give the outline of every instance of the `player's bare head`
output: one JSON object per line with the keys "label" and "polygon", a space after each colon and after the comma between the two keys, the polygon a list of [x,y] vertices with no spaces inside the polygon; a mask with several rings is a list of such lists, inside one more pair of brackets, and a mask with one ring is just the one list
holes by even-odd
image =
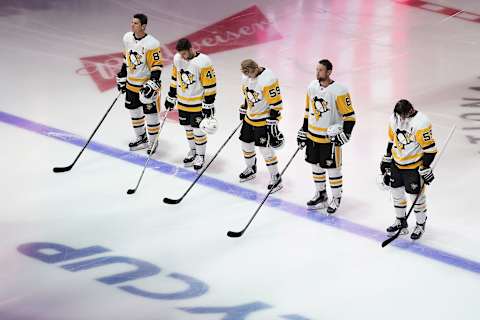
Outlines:
{"label": "player's bare head", "polygon": [[414,115],[415,114],[415,110],[413,106],[409,101],[405,99],[401,99],[395,104],[394,111],[395,117],[399,117],[401,119],[405,119],[410,117]]}
{"label": "player's bare head", "polygon": [[183,59],[187,60],[192,58],[194,54],[194,50],[193,50],[191,42],[187,38],[183,38],[179,40],[178,40],[176,45],[176,49]]}
{"label": "player's bare head", "polygon": [[318,81],[324,81],[329,80],[333,69],[333,65],[330,61],[326,59],[323,59],[318,62],[316,69],[316,73]]}
{"label": "player's bare head", "polygon": [[145,31],[148,21],[148,19],[146,15],[141,13],[138,13],[134,15],[131,24],[132,32],[137,33],[141,32],[140,33]]}
{"label": "player's bare head", "polygon": [[255,78],[256,77],[259,70],[259,66],[258,65],[254,60],[250,59],[246,59],[241,62],[241,67],[240,69],[242,73],[248,77],[253,78]]}

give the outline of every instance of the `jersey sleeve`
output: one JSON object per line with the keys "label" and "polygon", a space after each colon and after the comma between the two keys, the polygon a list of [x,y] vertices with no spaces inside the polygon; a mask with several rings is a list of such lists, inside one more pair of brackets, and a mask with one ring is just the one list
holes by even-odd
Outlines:
{"label": "jersey sleeve", "polygon": [[209,59],[206,59],[206,63],[202,67],[200,70],[200,82],[204,90],[204,103],[214,103],[215,98],[216,94],[216,76],[214,68]]}
{"label": "jersey sleeve", "polygon": [[280,113],[283,108],[283,103],[278,80],[275,79],[272,84],[264,86],[262,92],[266,102],[270,107],[270,114],[271,118],[276,118],[274,119],[280,120]]}
{"label": "jersey sleeve", "polygon": [[170,86],[168,95],[173,98],[175,98],[177,95],[177,69],[175,65],[175,59],[172,66],[170,85]]}
{"label": "jersey sleeve", "polygon": [[248,108],[247,98],[246,96],[245,85],[242,80],[242,87],[241,85],[242,94],[244,102],[243,103],[240,107],[241,108],[245,110]]}
{"label": "jersey sleeve", "polygon": [[418,143],[421,147],[424,153],[436,153],[437,151],[435,140],[432,133],[432,127],[430,123],[427,124],[427,125],[422,128],[417,130],[415,136],[415,138]]}
{"label": "jersey sleeve", "polygon": [[308,119],[310,110],[310,98],[309,93],[307,90],[305,102],[304,119]]}
{"label": "jersey sleeve", "polygon": [[305,102],[305,106],[303,122],[302,129],[304,132],[308,132],[308,121],[310,109],[310,96],[308,90],[307,90]]}
{"label": "jersey sleeve", "polygon": [[336,97],[336,100],[337,108],[342,117],[344,121],[351,121],[355,122],[355,114],[351,100],[350,95],[348,92],[344,92],[346,93],[341,94]]}
{"label": "jersey sleeve", "polygon": [[351,134],[356,121],[355,113],[353,107],[349,93],[346,90],[340,94],[336,98],[336,105],[339,112],[344,122],[343,128],[346,133]]}
{"label": "jersey sleeve", "polygon": [[394,141],[394,132],[392,128],[391,124],[389,124],[388,129],[388,141],[389,143],[393,143]]}
{"label": "jersey sleeve", "polygon": [[216,94],[216,77],[214,67],[211,65],[202,68],[200,72],[200,81],[205,91],[204,92],[204,98],[211,96],[215,96]]}
{"label": "jersey sleeve", "polygon": [[163,66],[163,61],[160,47],[155,47],[155,48],[148,50],[146,54],[146,62],[148,67],[151,72],[157,71],[161,71]]}

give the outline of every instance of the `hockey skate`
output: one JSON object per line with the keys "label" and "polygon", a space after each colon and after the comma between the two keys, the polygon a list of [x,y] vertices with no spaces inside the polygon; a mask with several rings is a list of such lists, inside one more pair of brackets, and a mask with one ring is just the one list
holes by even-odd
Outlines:
{"label": "hockey skate", "polygon": [[283,187],[281,177],[279,173],[275,173],[277,174],[271,176],[271,178],[270,182],[267,187],[268,190],[271,190],[271,193],[274,193],[281,189]]}
{"label": "hockey skate", "polygon": [[327,196],[326,190],[321,190],[323,191],[317,191],[314,196],[311,200],[307,202],[307,209],[310,210],[325,209],[327,206],[328,197]]}
{"label": "hockey skate", "polygon": [[416,240],[420,239],[425,231],[425,227],[426,221],[422,224],[419,224],[418,221],[413,231],[412,232],[411,236],[410,236],[412,240]]}
{"label": "hockey skate", "polygon": [[129,143],[130,152],[131,151],[135,151],[147,148],[148,144],[148,139],[146,133],[144,133],[144,134],[136,138],[138,139],[134,141]]}
{"label": "hockey skate", "polygon": [[205,157],[206,156],[197,154],[194,159],[193,164],[194,170],[199,171],[202,169],[205,162]]}
{"label": "hockey skate", "polygon": [[255,162],[252,166],[247,167],[239,176],[240,182],[244,182],[255,178],[257,170],[256,163],[256,159]]}
{"label": "hockey skate", "polygon": [[149,142],[148,145],[147,154],[154,154],[156,152],[158,145],[158,143],[155,144],[155,142]]}
{"label": "hockey skate", "polygon": [[328,207],[327,209],[327,213],[330,214],[330,215],[335,213],[339,207],[341,202],[341,197],[334,197],[330,202]]}
{"label": "hockey skate", "polygon": [[386,229],[386,230],[389,234],[393,234],[397,232],[398,230],[402,230],[400,232],[401,236],[409,233],[408,228],[408,224],[405,217],[401,218],[396,218],[395,223]]}
{"label": "hockey skate", "polygon": [[196,155],[196,150],[192,149],[188,152],[187,156],[183,159],[184,167],[189,167],[193,166],[195,157]]}

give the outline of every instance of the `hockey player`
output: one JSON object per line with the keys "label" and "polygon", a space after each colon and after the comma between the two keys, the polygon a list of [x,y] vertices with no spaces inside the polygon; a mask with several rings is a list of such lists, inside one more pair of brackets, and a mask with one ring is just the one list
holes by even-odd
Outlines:
{"label": "hockey player", "polygon": [[[147,24],[147,16],[143,14],[135,14],[131,22],[131,32],[127,32],[123,37],[124,51],[124,62],[119,73],[117,75],[117,88],[122,92],[126,92],[125,107],[129,110],[132,124],[137,139],[129,144],[129,148],[133,151],[148,148],[147,152],[150,154],[155,152],[154,142],[159,131],[159,109],[162,63],[162,59],[159,41],[145,31]],[[145,127],[145,119],[146,117],[147,131]]]}
{"label": "hockey player", "polygon": [[[329,60],[320,60],[316,68],[317,79],[311,82],[307,90],[305,111],[303,124],[298,133],[297,140],[300,147],[306,146],[306,161],[311,164],[316,191],[315,195],[307,204],[308,209],[324,209],[328,204],[327,213],[332,215],[339,208],[342,194],[342,155],[341,146],[349,141],[355,122],[355,115],[349,92],[345,87],[330,78],[333,67]],[[326,172],[327,170],[332,194],[332,199],[328,201],[326,189]]]}
{"label": "hockey player", "polygon": [[414,207],[414,211],[416,218],[416,226],[411,235],[411,239],[416,240],[420,238],[425,231],[426,215],[426,197],[422,183],[429,184],[433,181],[434,177],[431,166],[437,151],[432,133],[432,126],[428,118],[422,112],[415,110],[409,101],[402,99],[397,102],[394,108],[394,112],[390,120],[388,131],[388,143],[386,153],[381,162],[380,169],[384,177],[384,182],[390,185],[396,216],[395,224],[387,228],[387,232],[394,233],[401,229],[400,234],[408,234],[408,225],[406,219],[406,211],[407,201],[405,193],[409,194],[412,202],[420,192]]}
{"label": "hockey player", "polygon": [[241,182],[249,180],[254,178],[257,170],[256,159],[255,146],[258,147],[265,161],[271,177],[270,183],[267,188],[273,192],[277,191],[282,187],[280,175],[278,171],[278,162],[274,150],[282,145],[284,141],[283,135],[278,128],[278,123],[281,117],[282,101],[278,80],[271,70],[259,66],[254,60],[248,59],[241,62],[241,71],[244,75],[242,81],[242,88],[244,96],[244,103],[240,108],[240,120],[243,121],[240,136],[244,157],[246,164],[246,168],[239,176]]}
{"label": "hockey player", "polygon": [[177,106],[179,113],[180,124],[184,127],[190,150],[183,161],[185,167],[189,167],[193,166],[195,170],[201,170],[204,165],[207,140],[206,132],[200,128],[202,120],[208,119],[207,123],[214,123],[214,116],[215,110],[214,105],[216,94],[216,77],[214,68],[208,56],[193,49],[189,40],[184,38],[179,40],[176,45],[177,52],[173,59],[172,75],[171,79],[170,88],[165,103],[165,108],[170,110]]}

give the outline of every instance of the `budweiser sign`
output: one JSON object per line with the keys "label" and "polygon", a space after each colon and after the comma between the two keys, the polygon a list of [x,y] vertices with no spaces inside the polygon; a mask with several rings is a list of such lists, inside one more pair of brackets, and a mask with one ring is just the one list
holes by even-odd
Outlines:
{"label": "budweiser sign", "polygon": [[[204,53],[211,54],[259,44],[279,39],[282,37],[257,6],[254,5],[242,11],[186,36],[192,43],[195,48]],[[88,75],[94,80],[99,90],[103,92],[116,86],[115,79],[116,74],[120,69],[123,60],[122,53],[116,53],[94,56],[84,57],[80,59],[84,67],[79,69],[76,72],[81,75]],[[162,46],[162,51],[165,65],[170,64],[173,58],[175,51],[175,47],[177,40]]]}

